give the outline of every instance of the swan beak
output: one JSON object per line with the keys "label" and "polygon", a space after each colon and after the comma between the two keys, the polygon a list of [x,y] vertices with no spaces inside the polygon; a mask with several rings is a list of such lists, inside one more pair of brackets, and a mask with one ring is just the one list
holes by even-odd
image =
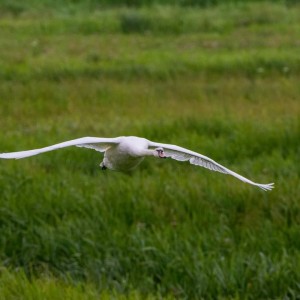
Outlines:
{"label": "swan beak", "polygon": [[156,148],[155,151],[157,152],[157,156],[160,158],[167,158],[167,156],[165,154],[163,149],[161,148]]}
{"label": "swan beak", "polygon": [[166,159],[167,157],[164,153],[164,152],[160,153],[159,152],[159,157],[162,158]]}

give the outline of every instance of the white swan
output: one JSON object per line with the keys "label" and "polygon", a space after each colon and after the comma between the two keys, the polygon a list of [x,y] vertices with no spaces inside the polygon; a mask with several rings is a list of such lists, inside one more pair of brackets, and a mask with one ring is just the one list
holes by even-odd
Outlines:
{"label": "white swan", "polygon": [[123,137],[109,138],[85,137],[64,142],[47,147],[31,150],[7,153],[0,154],[0,158],[9,159],[19,159],[58,149],[71,146],[90,148],[100,152],[104,152],[104,158],[100,165],[104,169],[108,168],[109,169],[119,171],[129,171],[133,169],[142,162],[145,156],[152,156],[160,158],[171,158],[180,161],[189,161],[191,164],[201,166],[205,168],[234,176],[242,181],[259,187],[264,190],[271,190],[273,187],[273,183],[267,184],[258,184],[228,169],[208,157],[181,147],[175,145],[158,143],[150,141],[144,138],[136,137],[132,136],[128,137],[122,136]]}

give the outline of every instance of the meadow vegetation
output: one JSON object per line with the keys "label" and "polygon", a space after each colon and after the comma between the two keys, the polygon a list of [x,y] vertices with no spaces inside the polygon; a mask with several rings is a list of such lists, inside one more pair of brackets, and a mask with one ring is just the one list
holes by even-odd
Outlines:
{"label": "meadow vegetation", "polygon": [[150,1],[134,6],[99,6],[96,1],[52,1],[8,1],[0,0],[0,152],[26,150],[84,136],[101,136],[138,135],[156,141],[178,144],[206,155],[235,171],[257,182],[263,183],[276,182],[273,192],[264,192],[228,176],[174,161],[146,159],[135,173],[128,175],[100,170],[101,154],[87,149],[69,148],[18,161],[0,161],[0,299],[298,299],[300,294],[300,121],[300,7],[290,2],[237,2],[206,1],[206,5],[189,6],[183,1],[175,6],[163,5]]}

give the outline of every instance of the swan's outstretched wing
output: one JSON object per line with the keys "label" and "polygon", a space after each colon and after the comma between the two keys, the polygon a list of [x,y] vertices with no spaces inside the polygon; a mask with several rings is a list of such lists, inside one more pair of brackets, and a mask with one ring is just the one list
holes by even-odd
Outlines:
{"label": "swan's outstretched wing", "polygon": [[0,158],[9,159],[18,159],[36,155],[42,153],[67,147],[71,146],[84,147],[94,149],[99,152],[103,152],[111,146],[119,143],[119,138],[106,138],[88,137],[80,138],[60,143],[50,146],[42,148],[31,150],[15,152],[5,153],[0,154]]}
{"label": "swan's outstretched wing", "polygon": [[182,147],[177,146],[175,145],[158,143],[149,141],[149,148],[153,148],[162,147],[166,156],[178,161],[189,161],[191,164],[201,166],[210,170],[220,172],[225,174],[229,174],[239,179],[244,182],[257,186],[264,190],[270,190],[274,187],[273,183],[267,184],[259,184],[252,181],[228,169],[210,158]]}

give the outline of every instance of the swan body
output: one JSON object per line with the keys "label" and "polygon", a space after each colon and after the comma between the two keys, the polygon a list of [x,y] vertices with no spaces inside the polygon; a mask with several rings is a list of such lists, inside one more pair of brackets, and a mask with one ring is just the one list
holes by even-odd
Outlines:
{"label": "swan body", "polygon": [[64,142],[46,147],[37,149],[24,151],[5,153],[0,154],[0,158],[7,159],[18,159],[33,156],[42,153],[66,147],[73,146],[89,148],[100,152],[104,152],[104,158],[100,165],[103,170],[107,168],[113,170],[126,172],[132,170],[138,166],[146,156],[153,156],[159,158],[171,158],[178,161],[189,161],[191,164],[199,166],[215,171],[231,175],[246,183],[256,186],[264,190],[270,190],[274,187],[273,183],[267,184],[262,184],[256,183],[228,169],[210,158],[196,152],[175,145],[153,142],[144,138],[129,136],[121,136],[123,137],[110,138],[84,137]]}
{"label": "swan body", "polygon": [[130,171],[134,169],[143,161],[144,157],[151,154],[151,152],[147,152],[148,144],[147,140],[145,139],[134,137],[121,137],[119,143],[110,147],[105,151],[104,156],[103,162],[100,164],[103,169],[107,168],[112,170],[121,171]]}

